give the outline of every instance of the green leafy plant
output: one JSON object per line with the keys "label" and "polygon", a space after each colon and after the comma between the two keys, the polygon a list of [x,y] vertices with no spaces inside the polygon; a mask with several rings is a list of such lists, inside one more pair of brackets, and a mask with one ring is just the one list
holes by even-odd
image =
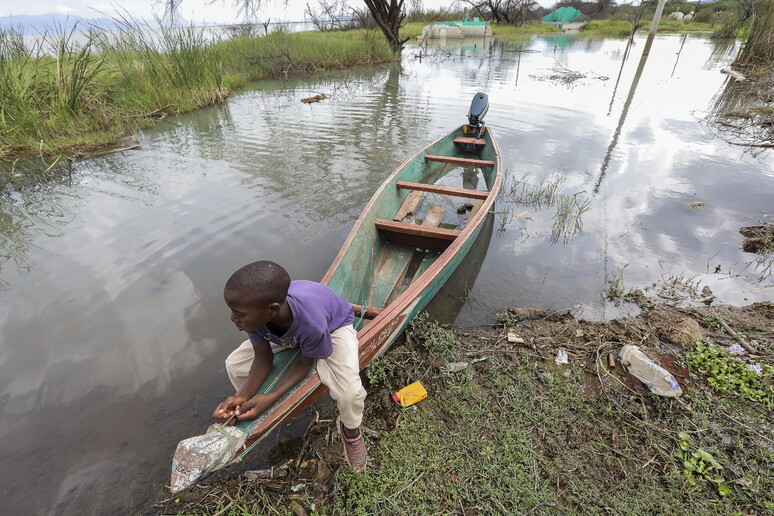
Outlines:
{"label": "green leafy plant", "polygon": [[518,315],[508,310],[501,312],[497,312],[496,316],[498,323],[502,324],[510,328],[514,328],[518,326],[520,319]]}
{"label": "green leafy plant", "polygon": [[447,360],[455,360],[457,353],[455,342],[455,337],[453,332],[442,327],[436,322],[430,320],[426,313],[422,313],[413,320],[411,324],[411,332],[412,336],[418,338],[423,347],[432,351],[436,356],[441,357]]}
{"label": "green leafy plant", "polygon": [[724,480],[720,472],[723,468],[713,457],[711,454],[701,448],[693,448],[690,443],[690,435],[681,431],[679,434],[678,450],[674,450],[674,456],[682,461],[683,468],[683,475],[689,484],[694,485],[701,480],[705,480],[715,484],[719,494],[724,497],[731,494],[731,490],[724,484]]}
{"label": "green leafy plant", "polygon": [[724,331],[722,324],[722,319],[717,316],[713,316],[705,318],[705,323],[709,329],[720,332]]}
{"label": "green leafy plant", "polygon": [[380,384],[389,379],[394,375],[395,365],[390,359],[384,356],[381,356],[371,362],[365,370],[365,374],[369,382],[373,385]]}
{"label": "green leafy plant", "polygon": [[759,364],[750,363],[739,357],[733,355],[721,348],[709,342],[698,342],[692,351],[686,354],[688,363],[707,376],[707,381],[712,387],[721,392],[734,394],[751,401],[765,403],[769,406],[774,405],[774,377],[771,366]]}

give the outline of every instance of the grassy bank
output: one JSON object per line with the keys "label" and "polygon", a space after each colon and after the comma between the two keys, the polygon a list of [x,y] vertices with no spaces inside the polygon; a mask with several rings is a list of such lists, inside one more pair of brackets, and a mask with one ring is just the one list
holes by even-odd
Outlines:
{"label": "grassy bank", "polygon": [[269,77],[372,64],[396,59],[381,36],[373,31],[359,31],[319,33],[273,33],[264,37],[241,37],[210,44],[203,32],[191,27],[157,31],[127,23],[119,33],[90,32],[85,38],[72,34],[43,36],[33,48],[28,48],[20,35],[12,31],[0,31],[0,159],[27,152],[50,154],[78,151],[105,145],[151,124],[154,118],[166,114],[177,114],[222,101],[236,88],[250,81]]}
{"label": "grassy bank", "polygon": [[[341,461],[341,451],[331,420],[336,418],[333,410],[311,423],[300,447],[277,459],[277,471],[287,475],[281,480],[221,479],[156,507],[162,514],[333,514],[675,514],[680,515],[761,514],[773,511],[774,426],[770,417],[774,394],[772,366],[766,359],[732,358],[727,351],[736,340],[723,331],[721,321],[752,338],[763,352],[774,351],[774,306],[769,303],[740,308],[718,307],[687,310],[658,305],[639,317],[606,323],[578,322],[570,315],[527,309],[501,313],[502,326],[455,333],[427,321],[414,326],[405,345],[393,349],[365,370],[370,383],[366,421],[372,465],[362,474],[353,474]],[[679,402],[653,395],[641,383],[624,372],[614,354],[622,344],[637,342],[676,376],[685,391]],[[413,408],[401,408],[387,398],[389,393],[419,379],[430,395]],[[552,359],[560,345],[571,355],[569,365],[557,366]],[[452,373],[446,363],[492,357]],[[516,332],[523,342],[507,343],[505,331]],[[763,377],[745,367],[760,364]]]}
{"label": "grassy bank", "polygon": [[[516,25],[502,24],[492,24],[492,30],[493,36],[504,36],[526,34],[534,34],[556,32],[560,32],[560,29],[537,21],[529,21],[522,28],[521,24]],[[435,22],[428,22],[421,21],[406,23],[401,29],[401,36],[413,38],[421,34],[424,27]]]}
{"label": "grassy bank", "polygon": [[[584,33],[589,34],[622,37],[630,36],[632,25],[629,21],[608,19],[610,20],[595,20],[583,25],[580,30]],[[680,21],[662,18],[659,24],[658,33],[712,32],[719,27],[708,23],[693,22],[687,23]],[[651,20],[643,20],[638,32],[648,32],[651,24]]]}
{"label": "grassy bank", "polygon": [[562,30],[556,27],[537,21],[529,21],[523,26],[519,24],[515,25],[499,24],[492,25],[493,35],[498,36],[511,36],[525,34],[536,34],[545,33],[562,32]]}

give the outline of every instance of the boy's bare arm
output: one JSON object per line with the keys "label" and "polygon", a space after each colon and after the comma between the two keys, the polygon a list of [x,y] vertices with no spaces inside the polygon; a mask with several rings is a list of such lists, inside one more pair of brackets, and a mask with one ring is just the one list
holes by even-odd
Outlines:
{"label": "boy's bare arm", "polygon": [[283,395],[302,380],[309,372],[314,364],[315,359],[307,357],[302,354],[272,392],[264,394],[259,394],[241,404],[235,411],[236,419],[241,420],[251,420],[257,417],[270,407]]}
{"label": "boy's bare arm", "polygon": [[254,354],[255,355],[247,378],[245,382],[235,394],[229,397],[216,408],[213,417],[219,421],[225,421],[237,414],[237,410],[240,405],[249,400],[262,384],[270,372],[273,360],[273,354],[270,344],[266,343],[263,345],[253,346]]}

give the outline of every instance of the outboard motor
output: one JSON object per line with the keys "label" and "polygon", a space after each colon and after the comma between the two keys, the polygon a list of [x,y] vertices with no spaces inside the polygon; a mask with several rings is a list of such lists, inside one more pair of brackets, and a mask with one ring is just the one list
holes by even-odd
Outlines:
{"label": "outboard motor", "polygon": [[485,125],[483,120],[489,108],[488,95],[484,93],[480,92],[475,94],[470,106],[468,114],[468,123],[466,132],[471,133],[474,137],[479,138],[483,134]]}

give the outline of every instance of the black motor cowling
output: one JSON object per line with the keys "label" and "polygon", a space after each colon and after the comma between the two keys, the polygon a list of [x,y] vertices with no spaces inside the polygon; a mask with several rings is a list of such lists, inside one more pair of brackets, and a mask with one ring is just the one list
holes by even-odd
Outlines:
{"label": "black motor cowling", "polygon": [[484,122],[483,120],[489,108],[488,95],[479,91],[475,95],[471,103],[468,114],[468,129],[479,137],[483,132],[484,126]]}

